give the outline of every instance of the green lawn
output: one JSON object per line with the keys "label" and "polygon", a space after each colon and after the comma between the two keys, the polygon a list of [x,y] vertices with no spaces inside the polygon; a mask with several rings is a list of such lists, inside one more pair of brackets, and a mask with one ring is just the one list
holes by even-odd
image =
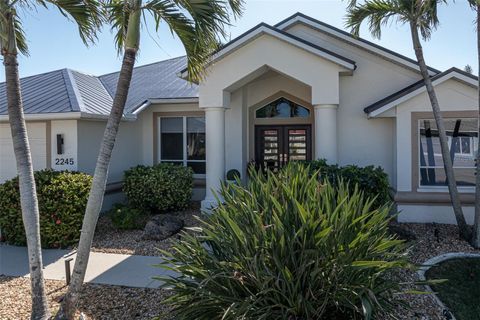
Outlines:
{"label": "green lawn", "polygon": [[480,258],[459,258],[445,261],[427,271],[426,276],[427,280],[442,279],[447,279],[448,281],[431,286],[437,294],[442,302],[450,309],[458,320],[471,320],[480,319]]}

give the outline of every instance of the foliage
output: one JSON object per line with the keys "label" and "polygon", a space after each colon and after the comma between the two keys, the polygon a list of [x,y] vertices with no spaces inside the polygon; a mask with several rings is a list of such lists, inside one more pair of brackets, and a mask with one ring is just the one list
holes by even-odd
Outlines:
{"label": "foliage", "polygon": [[[211,55],[218,47],[221,39],[229,37],[225,27],[230,25],[234,19],[242,14],[243,8],[243,0],[213,1],[192,1],[152,0],[135,0],[131,1],[117,0],[109,0],[105,2],[107,20],[114,34],[116,46],[119,52],[129,47],[138,49],[141,27],[146,27],[145,22],[153,18],[155,31],[159,32],[161,26],[167,25],[172,33],[176,35],[181,42],[186,52],[188,77],[189,81],[199,81],[204,77],[205,63],[209,61]],[[130,40],[135,40],[129,44],[129,36],[131,32],[136,34]]]}
{"label": "foliage", "polygon": [[391,190],[389,183],[388,176],[381,167],[368,166],[366,167],[361,167],[354,165],[350,165],[342,167],[335,165],[328,165],[325,160],[316,160],[308,163],[313,172],[319,171],[322,180],[328,180],[335,186],[339,179],[345,181],[348,185],[350,192],[354,192],[356,185],[363,192],[366,198],[375,199],[374,203],[374,207],[379,207],[389,203],[392,201]]}
{"label": "foliage", "polygon": [[191,168],[169,163],[163,163],[153,166],[138,166],[130,169],[125,172],[124,185],[123,190],[128,200],[130,206],[144,211],[153,213],[186,208],[191,198],[193,183],[193,172]]}
{"label": "foliage", "polygon": [[480,314],[480,305],[478,301],[480,294],[480,258],[460,258],[445,261],[436,266],[434,266],[426,272],[427,279],[433,281],[441,279],[448,280],[444,282],[438,282],[431,286],[443,303],[453,312],[456,319],[460,320],[477,319]]}
{"label": "foliage", "polygon": [[381,312],[387,315],[395,304],[393,293],[399,290],[399,284],[389,278],[392,271],[407,266],[404,242],[388,234],[387,226],[391,219],[388,206],[372,210],[372,202],[365,199],[357,189],[350,193],[347,186],[340,182],[337,187],[319,182],[317,173],[312,175],[306,167],[299,164],[290,164],[277,174],[270,172],[263,174],[252,170],[248,184],[244,187],[233,184],[224,184],[221,194],[224,200],[193,234],[184,234],[171,253],[164,252],[168,259],[163,263],[162,268],[171,269],[182,276],[174,278],[157,278],[166,282],[165,286],[173,289],[174,295],[166,301],[173,305],[174,319],[341,319],[371,318]]}
{"label": "foliage", "polygon": [[[84,214],[92,181],[91,176],[83,173],[65,171],[61,172],[50,170],[35,171],[35,178],[40,215],[40,229],[42,246],[48,248],[66,247],[78,243]],[[0,184],[0,227],[6,242],[16,245],[26,245],[26,240],[21,211],[18,177]]]}
{"label": "foliage", "polygon": [[111,218],[113,225],[118,229],[130,230],[137,229],[143,229],[146,223],[147,218],[145,214],[142,210],[134,208],[121,204],[116,204],[108,213]]}

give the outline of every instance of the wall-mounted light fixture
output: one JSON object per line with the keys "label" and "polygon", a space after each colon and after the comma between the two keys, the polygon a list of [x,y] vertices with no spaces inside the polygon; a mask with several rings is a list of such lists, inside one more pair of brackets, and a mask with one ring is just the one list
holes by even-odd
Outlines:
{"label": "wall-mounted light fixture", "polygon": [[58,134],[56,135],[57,139],[57,154],[60,155],[64,153],[64,135],[62,134]]}

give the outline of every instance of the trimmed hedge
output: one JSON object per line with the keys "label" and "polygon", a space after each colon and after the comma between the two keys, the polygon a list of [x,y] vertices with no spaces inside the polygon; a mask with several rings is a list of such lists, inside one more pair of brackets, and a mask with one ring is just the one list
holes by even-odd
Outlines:
{"label": "trimmed hedge", "polygon": [[365,198],[375,199],[374,206],[378,208],[392,201],[391,188],[389,183],[388,176],[381,167],[368,166],[366,167],[361,167],[354,165],[350,165],[341,167],[337,165],[328,165],[325,160],[317,160],[307,163],[312,171],[319,171],[321,179],[327,180],[336,185],[340,179],[347,183],[351,192],[353,192],[356,185],[364,194]]}
{"label": "trimmed hedge", "polygon": [[183,209],[187,207],[192,196],[193,178],[193,173],[192,168],[168,163],[162,163],[154,166],[138,166],[125,171],[123,190],[130,206],[142,210],[153,213],[164,212],[168,210],[172,210]]}
{"label": "trimmed hedge", "polygon": [[[42,170],[34,173],[36,184],[40,215],[40,228],[42,247],[47,248],[62,248],[78,243],[85,210],[93,177],[83,173],[65,171],[61,172],[50,170]],[[0,228],[5,241],[10,244],[17,245],[26,245],[26,237],[22,219],[18,179],[18,177],[0,184]]]}

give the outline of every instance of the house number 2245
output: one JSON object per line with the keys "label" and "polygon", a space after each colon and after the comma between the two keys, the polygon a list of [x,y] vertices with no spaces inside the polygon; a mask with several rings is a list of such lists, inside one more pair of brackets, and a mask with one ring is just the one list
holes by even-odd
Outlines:
{"label": "house number 2245", "polygon": [[55,158],[55,165],[74,165],[74,162],[75,164],[74,158]]}

